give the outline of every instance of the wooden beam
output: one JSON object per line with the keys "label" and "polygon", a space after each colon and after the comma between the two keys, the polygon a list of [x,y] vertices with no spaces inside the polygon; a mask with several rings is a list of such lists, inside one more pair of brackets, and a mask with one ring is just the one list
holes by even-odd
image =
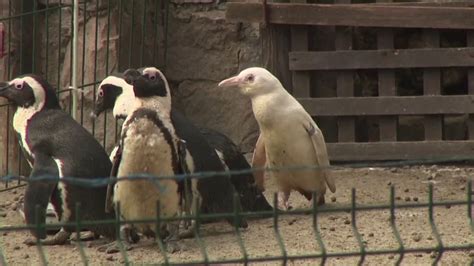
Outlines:
{"label": "wooden beam", "polygon": [[474,159],[474,141],[421,141],[417,142],[380,142],[358,143],[328,143],[328,150],[330,161],[367,161],[390,160],[444,160],[463,159],[470,158]]}
{"label": "wooden beam", "polygon": [[[397,93],[394,70],[390,69],[378,69],[378,88],[379,96],[396,96]],[[398,117],[379,117],[379,135],[381,141],[396,141],[398,136],[397,132],[398,128]],[[377,49],[394,49],[394,35],[392,29],[380,28],[377,33]],[[391,2],[391,0],[377,0],[377,2],[385,2]]]}
{"label": "wooden beam", "polygon": [[[468,94],[473,95],[474,95],[474,68],[470,68],[468,71]],[[474,140],[474,114],[470,114],[468,120],[467,119],[468,133],[468,139],[470,140]],[[473,47],[474,47],[474,31],[469,31],[465,34],[467,34],[467,45]]]}
{"label": "wooden beam", "polygon": [[[440,69],[423,69],[423,95],[441,95],[441,73]],[[443,115],[432,115],[430,116],[426,116],[424,120],[424,130],[425,140],[441,140],[443,137]],[[422,35],[425,42],[425,47],[439,47],[440,43],[440,38],[438,30],[429,29],[425,29]]]}
{"label": "wooden beam", "polygon": [[[277,77],[288,92],[292,93],[292,77],[289,68],[288,57],[288,53],[290,50],[290,27],[286,25],[277,25],[267,24],[269,25],[260,24],[260,31],[262,43],[262,58],[263,66]],[[287,2],[287,0],[278,0],[281,2]]]}
{"label": "wooden beam", "polygon": [[[437,2],[387,2],[371,3],[371,5],[379,5],[400,6],[416,6],[437,7],[474,7],[474,3],[470,0],[461,0],[457,1],[453,0],[445,0],[445,2],[441,2],[440,0],[437,0]],[[361,5],[367,5],[367,3],[361,3]],[[356,4],[358,3],[353,3]]]}
{"label": "wooden beam", "polygon": [[434,96],[389,96],[367,97],[351,97],[317,98],[298,98],[299,101],[312,116],[354,116],[377,115],[416,115],[439,114],[474,114],[474,95],[461,95],[445,96],[438,95]]}
{"label": "wooden beam", "polygon": [[339,70],[362,69],[382,69],[405,68],[451,67],[465,67],[474,66],[474,47],[465,47],[461,48],[434,48],[412,49],[405,49],[399,50],[395,49],[375,50],[341,51],[296,52],[290,52],[289,57],[291,70]]}
{"label": "wooden beam", "polygon": [[[337,74],[336,84],[337,88],[336,87],[338,97],[354,97],[354,88],[353,71],[339,71]],[[338,129],[338,142],[355,142],[355,121],[353,117],[337,117]],[[336,34],[335,41],[335,46],[336,50],[352,50],[352,28],[348,27],[335,27]],[[336,0],[334,4],[345,4],[350,3],[350,0]]]}
{"label": "wooden beam", "polygon": [[[311,93],[310,88],[310,73],[302,71],[293,71],[292,74],[293,96],[298,97],[310,97]],[[308,51],[309,46],[308,39],[308,27],[304,26],[300,26],[296,27],[290,27],[291,36],[291,51],[300,51],[304,52]],[[290,0],[293,4],[296,2],[306,2],[306,0]]]}
{"label": "wooden beam", "polygon": [[[474,8],[464,7],[440,7],[414,6],[378,5],[354,5],[350,4],[338,5],[316,4],[295,4],[271,3],[267,5],[269,10],[268,19],[270,23],[281,24],[333,26],[354,26],[377,27],[420,28],[463,29],[474,29]],[[226,15],[227,20],[241,22],[263,22],[262,3],[257,3],[234,2],[228,3]]]}

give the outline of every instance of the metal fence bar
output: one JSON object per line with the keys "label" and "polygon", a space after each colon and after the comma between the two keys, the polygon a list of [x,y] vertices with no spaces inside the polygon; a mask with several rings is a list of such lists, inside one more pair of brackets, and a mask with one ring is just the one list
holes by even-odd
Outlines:
{"label": "metal fence bar", "polygon": [[432,265],[437,265],[443,254],[444,250],[442,240],[435,223],[434,221],[433,214],[433,185],[431,182],[429,185],[429,222],[432,229],[432,231],[435,237],[437,242],[437,246],[435,250],[437,251],[437,255]]}
{"label": "metal fence bar", "polygon": [[[49,44],[49,12],[46,11],[44,14],[45,16],[45,27],[46,43]],[[48,80],[48,68],[49,64],[48,60],[45,60],[44,70],[45,68],[44,75],[45,79]],[[48,58],[49,58],[49,45],[45,45],[45,57]],[[50,8],[49,7],[49,0],[47,0],[46,3],[46,9]]]}
{"label": "metal fence bar", "polygon": [[80,254],[81,260],[83,263],[83,264],[87,266],[89,263],[88,264],[88,259],[86,255],[84,250],[84,246],[81,240],[81,234],[80,236],[82,226],[81,223],[81,218],[80,207],[81,207],[80,203],[76,203],[76,214],[75,212],[76,218],[76,244],[78,248]]}
{"label": "metal fence bar", "polygon": [[121,230],[121,225],[122,223],[120,219],[121,219],[121,213],[120,202],[117,202],[116,208],[115,228],[116,230],[116,242],[118,246],[119,250],[123,260],[126,265],[129,265],[129,260],[125,249],[122,241],[120,232]]}
{"label": "metal fence bar", "polygon": [[[35,228],[36,230],[38,235],[39,235],[41,231],[46,229],[45,225],[40,223],[40,216],[39,218],[40,212],[40,207],[41,206],[37,205],[35,207],[35,223],[36,221]],[[47,260],[45,252],[42,244],[39,238],[36,239],[36,244],[37,250],[40,256],[40,259],[43,265],[47,265]]]}
{"label": "metal fence bar", "polygon": [[[95,20],[95,27],[94,52],[95,50],[94,57],[94,68],[93,80],[97,82],[97,66],[98,50],[97,52],[98,46],[98,41],[99,21],[98,17],[100,16],[96,15]],[[92,130],[92,135],[95,136],[96,130],[96,120],[92,120],[92,125],[91,132]],[[95,109],[96,100],[95,102],[96,90],[96,84],[94,84],[93,87],[94,107]],[[95,10],[95,14],[99,14],[99,1],[96,1]]]}
{"label": "metal fence bar", "polygon": [[144,58],[145,44],[146,26],[146,18],[147,2],[149,1],[143,1],[143,6],[142,21],[142,25],[141,40],[140,65],[141,66],[145,65],[144,64]]}
{"label": "metal fence bar", "polygon": [[[86,38],[87,18],[87,3],[85,0],[83,3],[83,30],[82,32],[83,36],[82,41],[83,45],[82,50],[82,67],[81,72],[82,70],[81,84],[83,85],[85,82],[85,68],[86,62],[85,58],[86,50]],[[80,87],[81,91],[81,102],[80,121],[81,125],[85,124],[84,123],[84,87],[80,86],[76,87],[79,89]]]}
{"label": "metal fence bar", "polygon": [[169,258],[160,233],[162,224],[160,203],[158,200],[156,206],[157,216],[157,220],[155,229],[156,233],[156,238],[155,240],[157,244],[159,247],[160,251],[163,255],[164,263],[164,265],[169,265]]}
{"label": "metal fence bar", "polygon": [[[134,28],[134,22],[135,18],[134,14],[135,8],[135,0],[132,0],[131,3],[131,11],[130,36],[129,47],[129,51],[133,51],[133,47],[134,31],[133,26]],[[129,53],[128,63],[128,67],[131,67],[132,65],[132,53]]]}
{"label": "metal fence bar", "polygon": [[390,225],[393,231],[393,233],[396,239],[399,246],[399,257],[395,264],[396,265],[400,265],[404,257],[404,251],[405,249],[403,244],[403,240],[402,240],[398,229],[397,228],[395,221],[396,218],[395,213],[395,189],[393,185],[391,185],[390,188]]}
{"label": "metal fence bar", "polygon": [[362,265],[365,259],[366,253],[364,244],[361,236],[357,227],[356,220],[356,210],[355,212],[356,206],[356,192],[355,188],[352,188],[351,193],[351,221],[352,229],[358,243],[361,257],[358,263],[358,265]]}
{"label": "metal fence bar", "polygon": [[[59,97],[59,86],[61,82],[61,47],[58,47],[58,49],[57,53],[58,59],[57,64],[58,62],[57,71],[57,93],[58,99]],[[59,23],[58,26],[58,44],[61,44],[62,33],[61,28],[61,24],[63,23]],[[59,21],[62,22],[62,10],[61,7],[58,11]],[[59,0],[59,5],[61,6],[62,4],[62,0]]]}
{"label": "metal fence bar", "polygon": [[[196,223],[194,227],[194,236],[198,244],[200,251],[201,254],[203,258],[203,262],[205,265],[209,264],[209,258],[207,253],[206,246],[200,235],[200,229],[202,220],[200,210],[200,208],[196,208],[195,223]],[[200,199],[198,196],[196,205],[200,207]]]}
{"label": "metal fence bar", "polygon": [[[274,207],[273,212],[273,224],[274,234],[277,240],[281,255],[282,254],[283,259],[282,264],[285,265],[287,264],[287,260],[288,256],[279,228],[278,217],[279,219],[279,209]],[[278,206],[278,195],[276,192],[273,196],[273,206]]]}
{"label": "metal fence bar", "polygon": [[322,258],[320,265],[325,265],[326,261],[326,255],[327,253],[326,248],[322,239],[321,233],[319,229],[318,222],[318,207],[316,193],[313,192],[312,198],[313,210],[312,221],[313,226],[313,230],[316,236],[316,239],[321,250],[321,254]]}
{"label": "metal fence bar", "polygon": [[78,61],[77,57],[78,47],[79,17],[79,0],[73,0],[73,13],[72,24],[71,26],[73,30],[72,42],[71,49],[71,62],[72,66],[71,71],[72,72],[70,76],[72,80],[70,83],[73,89],[70,94],[72,100],[71,109],[72,109],[71,114],[72,118],[76,121],[78,95],[77,90]]}
{"label": "metal fence bar", "polygon": [[234,231],[237,237],[237,242],[239,246],[241,254],[242,254],[242,261],[246,266],[248,263],[248,254],[246,250],[245,246],[240,230],[239,225],[240,217],[240,203],[239,205],[240,200],[237,194],[235,193],[233,198],[234,208]]}

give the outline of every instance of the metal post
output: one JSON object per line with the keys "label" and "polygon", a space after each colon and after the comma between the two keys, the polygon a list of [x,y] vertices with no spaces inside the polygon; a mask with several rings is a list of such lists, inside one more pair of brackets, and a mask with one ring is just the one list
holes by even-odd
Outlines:
{"label": "metal post", "polygon": [[72,114],[71,114],[74,119],[76,119],[77,101],[78,96],[77,89],[78,91],[77,84],[77,52],[78,24],[78,20],[79,0],[74,0],[73,11],[73,25],[72,56],[72,86],[69,88],[72,89]]}

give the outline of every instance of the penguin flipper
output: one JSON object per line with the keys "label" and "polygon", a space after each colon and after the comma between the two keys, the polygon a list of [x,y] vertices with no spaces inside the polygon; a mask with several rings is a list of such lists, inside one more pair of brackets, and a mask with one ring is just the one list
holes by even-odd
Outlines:
{"label": "penguin flipper", "polygon": [[[266,154],[264,142],[262,134],[260,134],[257,140],[253,154],[252,161],[252,168],[261,168],[265,167],[266,159]],[[256,185],[261,191],[265,191],[264,184],[264,170],[260,170],[253,173],[254,175]]]}
{"label": "penguin flipper", "polygon": [[[122,147],[119,145],[117,145],[112,152],[110,156],[112,160],[112,166],[111,170],[110,177],[117,177],[118,171],[122,156]],[[105,212],[108,213],[112,213],[113,211],[113,200],[114,182],[109,182],[107,188],[105,207]]]}
{"label": "penguin flipper", "polygon": [[[311,120],[309,124],[304,127],[310,136],[315,150],[318,165],[322,167],[328,167],[330,166],[328,154],[326,145],[323,134],[317,125]],[[328,173],[326,169],[323,169],[324,174],[326,182],[330,190],[334,193],[336,190],[336,186],[334,181]]]}
{"label": "penguin flipper", "polygon": [[[59,170],[56,163],[52,157],[41,153],[35,153],[35,161],[24,196],[24,210],[25,220],[27,224],[32,225],[39,223],[40,224],[45,224],[46,214],[46,209],[52,193],[56,187],[58,181],[46,180],[38,180],[38,177],[59,177]],[[31,232],[36,238],[42,239],[46,238],[46,230],[42,228],[40,229],[32,229]]]}

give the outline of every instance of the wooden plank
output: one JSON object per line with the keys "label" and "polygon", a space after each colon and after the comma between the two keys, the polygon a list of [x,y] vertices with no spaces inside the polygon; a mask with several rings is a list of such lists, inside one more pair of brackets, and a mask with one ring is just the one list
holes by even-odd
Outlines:
{"label": "wooden plank", "polygon": [[[296,97],[310,97],[310,73],[302,71],[292,71],[293,91],[293,95]],[[291,51],[308,51],[308,29],[304,26],[295,26],[290,28],[291,36]],[[292,2],[306,2],[306,0],[289,0]]]}
{"label": "wooden plank", "polygon": [[262,41],[262,56],[263,66],[277,77],[288,92],[292,94],[292,76],[289,69],[288,54],[290,50],[290,30],[287,26],[281,25],[271,25],[271,24],[260,29]]}
{"label": "wooden plank", "polygon": [[[440,69],[425,69],[423,73],[423,87],[424,95],[441,95],[441,78]],[[425,117],[424,123],[424,130],[425,140],[441,140],[443,135],[443,119],[442,115],[433,115]],[[439,47],[440,41],[439,32],[436,30],[425,29],[423,32],[423,38],[425,42],[426,47],[434,48]]]}
{"label": "wooden plank", "polygon": [[463,67],[474,66],[474,47],[464,47],[462,48],[434,48],[412,49],[404,49],[400,50],[394,49],[370,50],[344,51],[290,52],[289,57],[291,70],[340,70],[363,69],[382,69],[405,68],[451,67]]}
{"label": "wooden plank", "polygon": [[[354,88],[353,71],[340,71],[337,75],[336,83],[337,93],[337,97],[350,97],[354,96]],[[337,117],[338,129],[338,142],[355,142],[355,121],[353,117]],[[352,29],[348,27],[336,27],[336,33],[335,46],[336,50],[352,50]],[[346,3],[350,3],[350,0],[336,0],[335,3],[340,4]]]}
{"label": "wooden plank", "polygon": [[[469,68],[468,73],[468,94],[473,95],[474,95],[474,68]],[[474,115],[469,115],[467,122],[468,132],[468,139],[473,140],[474,140]],[[467,31],[467,45],[473,47],[474,47],[474,31]]]}
{"label": "wooden plank", "polygon": [[474,160],[474,141],[424,141],[420,142],[381,142],[359,143],[328,143],[328,150],[330,161],[368,161],[391,160],[454,160],[456,159],[461,160],[470,158]]}
{"label": "wooden plank", "polygon": [[[393,70],[383,69],[378,70],[378,88],[379,96],[396,96],[395,76]],[[397,131],[398,123],[397,117],[379,117],[379,123],[380,141],[397,141]],[[392,29],[379,29],[377,35],[377,45],[378,49],[393,49],[394,45],[394,40],[393,33]]]}
{"label": "wooden plank", "polygon": [[416,115],[439,114],[474,114],[474,95],[455,95],[445,96],[438,95],[434,96],[389,96],[367,97],[309,98],[298,98],[299,101],[311,115],[320,116],[354,116],[377,115]]}
{"label": "wooden plank", "polygon": [[[474,29],[474,8],[466,7],[432,7],[381,5],[353,5],[300,4],[269,3],[268,8],[269,12],[268,17],[268,22],[278,24],[307,25],[337,26],[391,27],[410,28],[429,28],[452,29]],[[263,22],[263,15],[261,3],[232,2],[227,5],[226,19],[235,22]]]}
{"label": "wooden plank", "polygon": [[[471,0],[462,0],[458,1],[452,0],[446,0],[443,2],[439,0],[436,1],[438,2],[392,2],[370,3],[373,5],[381,5],[402,6],[415,6],[436,7],[474,7],[474,2]],[[363,5],[367,5],[367,3],[360,3]],[[356,4],[358,3],[353,3]]]}

